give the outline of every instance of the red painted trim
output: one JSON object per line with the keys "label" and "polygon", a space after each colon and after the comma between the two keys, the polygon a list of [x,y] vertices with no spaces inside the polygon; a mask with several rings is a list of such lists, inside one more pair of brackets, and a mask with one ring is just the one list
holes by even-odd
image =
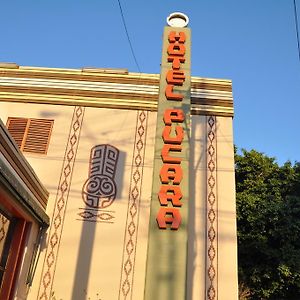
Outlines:
{"label": "red painted trim", "polygon": [[18,259],[15,271],[14,277],[12,283],[14,285],[12,285],[9,299],[13,300],[17,285],[18,281],[17,280],[20,273],[21,268],[23,260],[23,258],[25,247],[28,241],[28,239],[29,233],[31,229],[32,223],[28,222],[25,222],[25,228],[22,236],[22,240],[20,242],[21,244],[19,254],[17,259]]}
{"label": "red painted trim", "polygon": [[2,286],[0,293],[0,300],[9,300],[13,298],[13,292],[14,280],[17,275],[17,272],[20,266],[21,260],[20,258],[22,255],[24,247],[22,247],[24,244],[24,238],[26,235],[26,221],[23,219],[18,219],[13,233],[13,237],[10,248],[10,251],[7,263],[7,267],[4,276]]}

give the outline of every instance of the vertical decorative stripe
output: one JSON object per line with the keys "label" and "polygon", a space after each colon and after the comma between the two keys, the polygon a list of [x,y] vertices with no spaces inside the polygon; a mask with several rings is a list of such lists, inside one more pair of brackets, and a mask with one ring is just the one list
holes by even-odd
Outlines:
{"label": "vertical decorative stripe", "polygon": [[59,248],[63,227],[69,192],[71,183],[74,164],[76,157],[84,113],[85,107],[75,107],[72,120],[62,168],[61,175],[57,191],[55,203],[49,231],[49,238],[43,268],[38,297],[39,300],[46,300],[50,299],[54,276],[58,255]]}
{"label": "vertical decorative stripe", "polygon": [[217,225],[217,199],[216,176],[216,166],[217,162],[216,157],[216,117],[210,115],[207,119],[207,226],[206,230],[207,234],[207,241],[206,245],[207,257],[206,269],[207,273],[206,280],[206,296],[208,300],[214,300],[218,299],[217,278],[217,262],[218,240],[217,234],[218,230]]}
{"label": "vertical decorative stripe", "polygon": [[119,299],[131,299],[132,297],[136,250],[140,208],[141,191],[143,176],[144,159],[146,142],[146,132],[147,128],[148,112],[142,111],[138,111],[137,118],[137,122],[134,145],[132,167],[131,172],[129,194],[126,225],[123,249],[123,254],[119,295]]}

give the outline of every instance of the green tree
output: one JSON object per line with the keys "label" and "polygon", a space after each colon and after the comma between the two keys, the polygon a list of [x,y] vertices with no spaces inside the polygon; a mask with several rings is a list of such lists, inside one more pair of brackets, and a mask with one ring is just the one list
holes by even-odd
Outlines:
{"label": "green tree", "polygon": [[238,242],[239,276],[239,284],[244,293],[249,295],[243,299],[295,299],[300,299],[300,163],[293,164],[286,162],[282,167],[276,163],[275,159],[253,150],[249,151],[243,150],[241,155],[235,154],[236,184],[237,210]]}

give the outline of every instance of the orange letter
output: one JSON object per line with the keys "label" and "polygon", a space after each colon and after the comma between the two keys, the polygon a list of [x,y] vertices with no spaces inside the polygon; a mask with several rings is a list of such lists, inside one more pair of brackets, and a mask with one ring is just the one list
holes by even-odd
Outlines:
{"label": "orange letter", "polygon": [[180,187],[176,186],[162,185],[160,191],[158,195],[159,199],[161,205],[166,206],[168,205],[168,201],[171,201],[173,206],[180,207],[182,206],[182,203],[180,201],[182,197],[182,193],[181,192]]}
{"label": "orange letter", "polygon": [[167,51],[168,55],[171,56],[182,56],[182,58],[185,54],[185,46],[183,44],[179,44],[178,42],[174,43],[169,44]]}
{"label": "orange letter", "polygon": [[173,93],[173,89],[174,85],[170,85],[168,84],[165,91],[165,95],[168,100],[182,101],[183,97],[183,95],[176,93],[178,94]]}
{"label": "orange letter", "polygon": [[185,81],[185,76],[183,71],[177,71],[169,70],[167,73],[166,80],[168,84],[174,84],[172,85],[182,86],[184,81]]}
{"label": "orange letter", "polygon": [[169,125],[166,125],[163,131],[162,137],[164,141],[164,143],[169,144],[176,144],[180,145],[182,143],[184,136],[183,128],[180,126],[176,126],[175,130],[176,136],[174,137],[170,137],[171,132],[171,128],[173,128]]}
{"label": "orange letter", "polygon": [[180,63],[184,63],[185,62],[185,58],[181,57],[171,56],[168,57],[168,62],[172,62],[172,68],[177,70],[180,69]]}
{"label": "orange letter", "polygon": [[181,163],[182,158],[178,158],[169,156],[169,152],[172,151],[181,152],[182,148],[181,145],[175,145],[165,144],[162,149],[161,154],[162,160],[164,163],[179,164]]}
{"label": "orange letter", "polygon": [[164,184],[168,184],[170,182],[168,181],[173,181],[173,184],[178,185],[179,185],[182,179],[182,169],[180,165],[176,164],[163,164],[163,165],[160,171],[160,178],[162,183]]}
{"label": "orange letter", "polygon": [[183,122],[185,118],[184,113],[181,109],[165,109],[164,114],[163,120],[166,125],[171,125],[173,121],[174,122],[178,122],[181,123]]}
{"label": "orange letter", "polygon": [[162,160],[164,163],[175,164],[180,164],[182,159],[183,158],[177,157],[175,157],[169,156],[169,152],[172,151],[181,152],[182,148],[181,145],[173,145],[165,144],[161,150],[161,156]]}
{"label": "orange letter", "polygon": [[157,215],[156,220],[157,220],[158,226],[161,229],[167,229],[167,224],[171,224],[171,227],[169,227],[173,230],[177,230],[179,228],[181,221],[181,216],[179,210],[175,208],[171,208],[161,207]]}
{"label": "orange letter", "polygon": [[171,31],[169,34],[168,39],[170,43],[175,43],[177,41],[179,43],[185,43],[186,37],[185,33],[183,32],[176,33],[175,31]]}

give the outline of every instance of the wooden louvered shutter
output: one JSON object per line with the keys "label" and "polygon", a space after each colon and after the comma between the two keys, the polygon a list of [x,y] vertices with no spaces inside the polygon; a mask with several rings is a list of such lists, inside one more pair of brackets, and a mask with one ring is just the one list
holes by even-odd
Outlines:
{"label": "wooden louvered shutter", "polygon": [[27,152],[45,154],[47,153],[51,133],[53,125],[54,120],[42,119],[35,119],[13,118],[9,118],[7,124],[8,129],[11,134],[22,151]]}
{"label": "wooden louvered shutter", "polygon": [[27,118],[8,118],[7,125],[7,127],[9,131],[19,148],[22,149],[26,131],[28,120]]}
{"label": "wooden louvered shutter", "polygon": [[53,122],[52,120],[42,119],[30,119],[29,124],[27,135],[24,145],[23,150],[25,152],[29,152],[45,154],[47,153]]}

